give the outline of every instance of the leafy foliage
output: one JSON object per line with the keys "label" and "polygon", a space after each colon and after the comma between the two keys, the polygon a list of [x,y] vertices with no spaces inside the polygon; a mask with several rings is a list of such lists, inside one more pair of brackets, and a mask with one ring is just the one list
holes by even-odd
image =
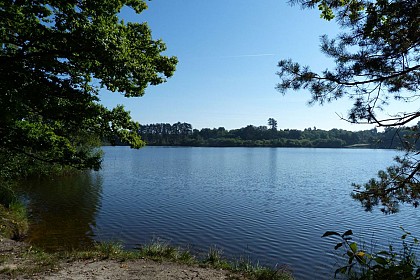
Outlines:
{"label": "leafy foliage", "polygon": [[383,132],[379,132],[375,129],[355,132],[338,129],[325,130],[314,128],[307,128],[303,130],[287,129],[273,130],[264,126],[257,126],[249,125],[243,128],[228,130],[223,127],[209,129],[211,128],[194,129],[191,124],[178,122],[173,124],[165,123],[150,124],[140,126],[139,133],[144,140],[148,145],[167,146],[202,146],[225,147],[303,147],[336,148],[348,147],[357,148],[367,148],[402,149],[408,144],[413,145],[420,150],[420,142],[416,141],[412,136],[418,133],[410,128],[388,128]]}
{"label": "leafy foliage", "polygon": [[404,234],[401,236],[402,244],[402,250],[397,252],[391,244],[388,251],[384,251],[369,253],[359,247],[357,243],[352,240],[353,231],[349,230],[342,234],[328,230],[322,237],[334,237],[340,239],[333,249],[337,250],[339,249],[346,251],[343,255],[347,260],[345,265],[335,270],[335,277],[338,274],[344,274],[348,275],[350,279],[420,279],[420,268],[417,262],[415,251],[419,243],[418,239],[412,236],[411,233],[401,228]]}
{"label": "leafy foliage", "polygon": [[127,97],[143,96],[147,86],[160,84],[173,74],[177,61],[175,57],[161,56],[166,47],[161,41],[152,39],[151,32],[146,23],[125,23],[117,16],[124,7],[133,8],[137,14],[147,8],[145,1],[140,0],[102,1],[91,0],[85,1],[58,1],[2,0],[0,4],[0,85],[0,154],[18,157],[23,155],[37,161],[72,166],[79,169],[88,168],[99,168],[101,160],[100,152],[94,149],[104,137],[114,141],[114,135],[136,149],[145,144],[136,133],[139,126],[121,106],[110,110],[99,104],[98,89],[105,88],[114,92],[121,92]]}
{"label": "leafy foliage", "polygon": [[404,124],[416,117],[420,116],[417,112],[407,113],[388,120],[377,120],[375,111],[387,103],[390,98],[401,100],[410,101],[417,97],[420,74],[419,56],[420,20],[418,16],[420,12],[420,5],[418,1],[392,0],[365,1],[361,0],[342,1],[334,0],[316,0],[308,1],[298,0],[293,3],[301,3],[303,7],[312,7],[319,2],[324,18],[332,18],[325,15],[335,11],[338,17],[337,21],[347,32],[340,35],[335,39],[329,39],[325,34],[321,41],[321,51],[335,60],[336,68],[332,70],[325,69],[322,73],[315,73],[306,66],[287,60],[279,61],[279,74],[281,81],[276,88],[283,93],[290,89],[296,90],[304,88],[310,91],[312,95],[312,102],[322,103],[348,96],[354,100],[353,107],[350,111],[348,119],[353,122],[367,121],[381,125],[394,124]]}
{"label": "leafy foliage", "polygon": [[400,202],[410,203],[416,207],[419,207],[420,197],[420,185],[417,177],[420,169],[420,166],[416,158],[412,159],[410,153],[408,153],[403,157],[396,157],[395,161],[399,164],[387,168],[387,171],[379,171],[377,179],[373,178],[367,183],[363,185],[358,184],[354,184],[355,190],[352,194],[352,197],[362,202],[366,209],[370,211],[373,207],[381,203],[382,206],[381,211],[388,214],[398,212]]}
{"label": "leafy foliage", "polygon": [[[330,20],[335,18],[344,31],[337,38],[331,39],[324,35],[321,40],[321,50],[325,55],[335,60],[334,70],[326,69],[320,73],[312,72],[308,66],[303,66],[289,59],[281,60],[278,65],[280,69],[278,73],[281,81],[277,86],[278,90],[283,93],[290,89],[295,90],[304,89],[309,91],[312,97],[310,103],[318,103],[322,104],[345,97],[349,98],[354,102],[345,120],[355,123],[372,123],[386,128],[393,127],[397,128],[394,135],[398,135],[399,128],[420,117],[420,112],[388,112],[389,118],[379,118],[378,111],[384,110],[390,101],[415,102],[419,97],[417,93],[420,85],[420,16],[420,2],[408,0],[295,0],[291,3],[298,4],[305,8],[312,8],[316,6],[321,10],[321,17]],[[420,164],[417,143],[419,137],[418,126],[414,126],[411,133],[406,133],[402,140],[407,155],[396,159],[395,165],[379,173],[379,177],[363,185],[355,185],[354,198],[359,200],[368,211],[376,205],[382,205],[385,213],[397,212],[399,202],[407,202],[417,206],[420,198]]]}
{"label": "leafy foliage", "polygon": [[0,237],[4,237],[19,240],[25,237],[29,227],[27,215],[26,211],[26,207],[20,202],[15,201],[10,203],[7,208],[0,204]]}

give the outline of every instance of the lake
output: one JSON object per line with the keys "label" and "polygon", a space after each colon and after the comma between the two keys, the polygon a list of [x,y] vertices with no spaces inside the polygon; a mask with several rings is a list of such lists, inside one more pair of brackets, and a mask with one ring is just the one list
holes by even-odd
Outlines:
{"label": "lake", "polygon": [[372,212],[365,212],[358,202],[351,200],[352,182],[363,183],[376,175],[377,171],[390,165],[397,152],[389,150],[348,149],[272,148],[201,148],[179,147],[148,147],[138,150],[133,150],[126,147],[103,147],[104,152],[103,169],[97,172],[86,172],[81,175],[25,182],[23,190],[33,222],[27,241],[48,249],[83,248],[94,241],[119,240],[128,248],[133,248],[157,238],[192,250],[197,253],[206,253],[211,245],[223,250],[223,255],[229,258],[247,257],[264,265],[272,266],[286,264],[292,269],[297,279],[332,279],[339,257],[333,248],[334,240],[320,237],[327,230],[342,232],[350,229],[369,246],[384,248],[391,242],[397,242],[402,233],[398,226],[402,226],[418,236],[419,213],[412,206],[403,206],[398,214],[384,215],[377,209]]}

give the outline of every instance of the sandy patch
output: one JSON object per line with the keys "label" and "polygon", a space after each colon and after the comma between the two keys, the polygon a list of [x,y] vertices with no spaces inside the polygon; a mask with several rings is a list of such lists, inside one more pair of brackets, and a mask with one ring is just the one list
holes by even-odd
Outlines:
{"label": "sandy patch", "polygon": [[200,267],[196,265],[185,265],[167,262],[159,262],[143,259],[122,261],[112,260],[83,260],[68,262],[62,261],[53,269],[29,275],[19,273],[12,277],[10,271],[16,270],[22,267],[31,265],[31,258],[23,254],[28,251],[29,246],[26,244],[6,239],[0,239],[0,279],[35,279],[58,280],[94,280],[105,279],[120,280],[124,279],[137,280],[173,280],[177,279],[184,280],[199,280],[246,279],[227,271]]}

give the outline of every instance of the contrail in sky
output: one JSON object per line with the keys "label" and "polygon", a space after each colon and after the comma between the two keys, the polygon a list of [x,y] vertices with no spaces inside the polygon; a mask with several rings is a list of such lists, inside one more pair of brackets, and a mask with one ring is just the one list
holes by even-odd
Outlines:
{"label": "contrail in sky", "polygon": [[260,54],[250,54],[236,55],[218,56],[208,56],[188,57],[186,58],[199,59],[211,59],[230,58],[242,58],[259,57],[276,56],[279,54],[269,53],[262,53]]}
{"label": "contrail in sky", "polygon": [[225,58],[234,58],[251,57],[255,57],[270,56],[274,56],[277,54],[267,53],[265,54],[248,54],[240,55],[224,56],[221,57]]}

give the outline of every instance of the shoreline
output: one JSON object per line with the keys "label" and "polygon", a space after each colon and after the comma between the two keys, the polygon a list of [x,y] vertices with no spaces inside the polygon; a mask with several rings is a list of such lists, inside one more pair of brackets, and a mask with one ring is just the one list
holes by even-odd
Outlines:
{"label": "shoreline", "polygon": [[216,280],[227,279],[234,280],[271,279],[292,280],[293,276],[289,270],[282,268],[276,270],[262,267],[254,266],[247,262],[242,260],[235,263],[229,263],[221,257],[218,251],[211,248],[206,260],[199,260],[188,252],[168,245],[164,243],[157,243],[146,245],[138,252],[124,251],[121,245],[113,243],[100,243],[90,250],[54,253],[46,253],[41,250],[34,248],[29,244],[22,242],[0,237],[0,279],[46,279],[52,280],[67,279],[150,279],[162,280],[177,279],[195,279]]}

